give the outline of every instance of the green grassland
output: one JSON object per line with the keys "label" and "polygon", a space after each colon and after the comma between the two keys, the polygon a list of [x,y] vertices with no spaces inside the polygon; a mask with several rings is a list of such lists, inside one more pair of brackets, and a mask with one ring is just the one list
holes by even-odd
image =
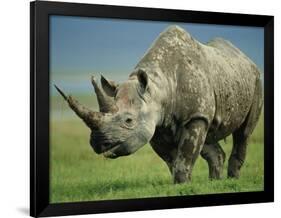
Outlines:
{"label": "green grassland", "polygon": [[[162,196],[171,196],[203,194],[234,192],[258,191],[263,190],[264,161],[263,156],[263,115],[260,120],[249,142],[247,159],[241,171],[241,175],[240,179],[226,179],[226,173],[227,161],[226,161],[224,173],[224,179],[217,181],[208,181],[208,165],[200,156],[195,165],[191,183],[173,185],[172,178],[166,165],[153,151],[149,144],[146,145],[135,153],[129,156],[112,160],[106,159],[101,155],[95,154],[89,143],[89,130],[72,112],[67,115],[65,115],[69,110],[64,102],[60,98],[56,97],[51,100],[50,142],[51,140],[50,153],[51,151],[50,161],[50,199],[51,203],[120,199],[140,198]],[[232,141],[230,136],[225,142],[221,140],[221,144],[225,151],[228,157],[232,147]],[[96,103],[89,104],[88,102],[94,102],[92,97],[82,96],[78,98],[81,102],[96,108]],[[59,111],[57,115],[53,116],[53,111]]]}

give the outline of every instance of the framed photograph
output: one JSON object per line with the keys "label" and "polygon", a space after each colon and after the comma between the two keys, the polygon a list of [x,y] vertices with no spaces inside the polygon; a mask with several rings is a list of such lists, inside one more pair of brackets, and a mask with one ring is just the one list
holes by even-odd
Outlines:
{"label": "framed photograph", "polygon": [[49,216],[176,208],[268,202],[274,201],[273,91],[274,59],[273,44],[273,16],[223,13],[147,8],[36,1],[30,4],[31,106],[30,165],[30,216]]}

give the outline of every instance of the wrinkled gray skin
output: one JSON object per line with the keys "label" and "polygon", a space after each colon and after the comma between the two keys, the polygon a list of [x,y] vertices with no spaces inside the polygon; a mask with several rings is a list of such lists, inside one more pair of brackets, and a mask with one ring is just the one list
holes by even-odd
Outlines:
{"label": "wrinkled gray skin", "polygon": [[238,49],[229,42],[222,39],[215,39],[204,45],[197,41],[181,28],[177,26],[171,26],[161,34],[137,65],[127,81],[119,85],[102,77],[101,81],[102,89],[92,80],[98,99],[100,107],[100,112],[94,112],[82,106],[75,99],[66,96],[58,89],[70,106],[92,131],[90,139],[90,143],[96,152],[100,153],[109,158],[115,158],[131,154],[149,142],[154,150],[166,163],[173,177],[174,183],[190,182],[193,166],[199,154],[209,163],[209,179],[218,179],[222,177],[223,164],[225,160],[225,154],[218,141],[232,134],[233,138],[233,148],[228,165],[228,176],[238,178],[240,169],[245,159],[248,139],[257,123],[262,106],[262,91],[260,73],[255,64]]}

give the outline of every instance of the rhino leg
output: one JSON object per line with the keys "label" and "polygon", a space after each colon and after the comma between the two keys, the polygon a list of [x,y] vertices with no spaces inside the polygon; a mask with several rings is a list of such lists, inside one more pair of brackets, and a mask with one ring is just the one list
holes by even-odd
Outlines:
{"label": "rhino leg", "polygon": [[202,149],[201,153],[200,153],[204,160],[205,159],[207,161],[209,169],[209,177],[211,180],[214,179],[221,179],[223,174],[223,167],[225,160],[225,154],[218,142],[217,143],[209,144],[205,144]]}
{"label": "rhino leg", "polygon": [[243,129],[240,129],[233,133],[233,146],[232,150],[228,163],[228,177],[231,178],[239,178],[240,172],[240,170],[244,162],[246,155],[247,144],[248,136],[245,136],[243,133]]}
{"label": "rhino leg", "polygon": [[207,125],[204,120],[198,119],[199,120],[194,120],[190,122],[181,129],[180,133],[180,137],[179,141],[177,154],[176,158],[174,162],[172,171],[173,173],[174,183],[178,183],[189,182],[191,179],[191,175],[194,164],[204,144],[206,136],[207,130]]}
{"label": "rhino leg", "polygon": [[253,131],[258,121],[261,112],[262,106],[262,89],[260,81],[257,81],[255,93],[253,102],[250,110],[243,124],[232,134],[233,136],[233,148],[229,159],[228,166],[228,177],[233,178],[239,178],[240,170],[245,160],[246,156],[247,142],[249,137]]}
{"label": "rhino leg", "polygon": [[173,163],[176,157],[177,150],[175,149],[174,145],[168,143],[163,141],[159,142],[151,141],[150,143],[153,149],[158,155],[162,160],[164,160],[167,165],[169,169],[171,174],[172,174],[172,169]]}

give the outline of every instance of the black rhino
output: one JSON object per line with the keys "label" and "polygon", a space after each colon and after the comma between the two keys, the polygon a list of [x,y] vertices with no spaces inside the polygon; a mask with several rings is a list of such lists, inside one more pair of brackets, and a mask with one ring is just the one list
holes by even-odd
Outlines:
{"label": "black rhino", "polygon": [[219,38],[212,40],[207,44],[203,44],[194,39],[189,33],[177,26],[172,26],[162,32],[136,66],[126,82],[118,84],[101,77],[102,88],[99,87],[94,78],[92,79],[101,112],[95,112],[83,106],[71,96],[66,96],[57,86],[56,88],[68,103],[70,107],[85,123],[91,130],[90,143],[96,153],[102,153],[105,157],[114,158],[131,154],[149,142],[153,149],[166,163],[173,177],[174,183],[181,183],[190,181],[193,167],[199,154],[208,162],[210,179],[218,179],[222,177],[223,166],[225,159],[225,154],[218,142],[228,136],[232,134],[233,138],[233,148],[228,163],[228,176],[238,178],[240,169],[245,159],[248,140],[257,123],[263,103],[260,73],[256,65],[244,54],[228,41]]}

